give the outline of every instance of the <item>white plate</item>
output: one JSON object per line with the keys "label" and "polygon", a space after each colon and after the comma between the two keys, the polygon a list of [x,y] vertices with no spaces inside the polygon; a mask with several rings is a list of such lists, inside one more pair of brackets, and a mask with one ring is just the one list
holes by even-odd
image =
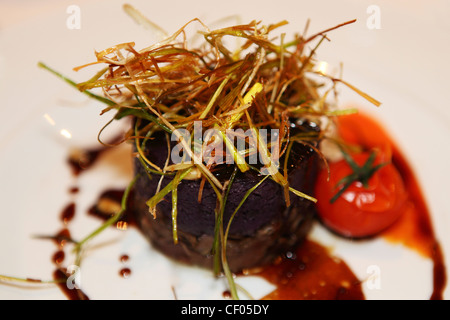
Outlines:
{"label": "white plate", "polygon": [[[104,189],[115,187],[125,187],[131,176],[129,161],[117,170],[114,160],[129,153],[123,148],[106,154],[92,170],[74,179],[65,161],[70,148],[95,145],[98,130],[109,118],[98,116],[102,106],[90,100],[37,66],[37,61],[42,61],[77,81],[85,80],[92,74],[90,69],[75,73],[70,68],[95,60],[94,50],[101,50],[117,43],[134,41],[139,49],[157,40],[154,34],[138,26],[122,12],[121,1],[98,1],[80,2],[80,30],[67,27],[69,1],[50,1],[40,10],[33,11],[29,1],[4,2],[0,8],[7,24],[0,29],[0,97],[3,119],[0,134],[1,219],[0,230],[0,274],[50,280],[54,268],[51,258],[55,248],[52,242],[33,239],[35,234],[52,234],[62,228],[58,216],[64,206],[74,199],[77,205],[77,213],[70,225],[74,238],[81,238],[101,222],[86,216],[86,211]],[[320,47],[319,57],[337,68],[339,61],[344,63],[344,78],[384,102],[378,111],[348,90],[342,89],[342,104],[353,102],[371,110],[381,119],[404,151],[416,171],[431,211],[436,233],[442,244],[447,264],[450,253],[449,223],[447,214],[450,210],[445,182],[450,181],[450,153],[447,141],[450,136],[450,109],[445,108],[448,80],[443,80],[449,71],[448,44],[441,37],[450,31],[444,12],[449,12],[447,4],[436,1],[427,2],[426,6],[419,1],[383,2],[379,3],[381,28],[370,29],[366,23],[374,11],[367,11],[373,1],[223,1],[219,2],[201,1],[190,2],[177,0],[169,3],[149,4],[145,1],[132,1],[133,5],[170,33],[192,18],[198,17],[208,24],[230,15],[229,23],[247,22],[255,18],[269,24],[285,19],[291,23],[283,29],[288,36],[294,32],[302,32],[307,18],[311,19],[310,34],[355,18],[359,19],[356,23],[330,33],[331,42]],[[177,265],[152,250],[138,232],[133,229],[123,232],[110,229],[94,240],[79,272],[82,287],[91,299],[173,299],[175,291],[178,299],[221,299],[226,286],[224,279],[214,280],[209,271]],[[374,289],[364,286],[367,299],[428,299],[431,291],[432,264],[412,251],[377,240],[366,243],[354,243],[337,238],[318,227],[311,236],[334,248],[335,254],[341,256],[362,280],[370,275],[370,266],[377,265],[381,273],[381,287]],[[66,299],[53,285],[31,289],[15,285],[0,285],[0,299]],[[236,280],[258,299],[273,288],[260,278],[249,277]],[[119,278],[118,271],[126,265],[133,271],[128,279]],[[75,184],[81,188],[79,194],[70,196],[68,189]],[[119,261],[120,254],[128,254],[131,259],[125,264]],[[63,129],[72,134],[69,140],[60,133]],[[447,288],[444,297],[449,298],[450,292]]]}

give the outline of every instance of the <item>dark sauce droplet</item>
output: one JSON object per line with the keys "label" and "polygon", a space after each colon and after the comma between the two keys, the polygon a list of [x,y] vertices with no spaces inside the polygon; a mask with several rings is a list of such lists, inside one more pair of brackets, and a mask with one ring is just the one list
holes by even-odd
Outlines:
{"label": "dark sauce droplet", "polygon": [[65,258],[65,252],[63,250],[59,250],[55,252],[52,258],[53,263],[57,264],[55,265],[61,265]]}
{"label": "dark sauce droplet", "polygon": [[79,193],[80,190],[79,187],[73,186],[75,187],[71,187],[69,190],[70,195],[71,194],[75,194]]}
{"label": "dark sauce droplet", "polygon": [[[123,267],[119,272],[119,275],[123,278],[128,278],[131,274],[131,269],[127,267]],[[128,262],[129,258],[130,257],[126,254],[124,254],[119,257],[120,262],[124,263]]]}
{"label": "dark sauce droplet", "polygon": [[122,278],[128,278],[131,274],[131,269],[126,267],[124,268],[122,268],[119,273]]}
{"label": "dark sauce droplet", "polygon": [[73,242],[69,229],[65,228],[61,230],[60,230],[56,235],[52,237],[57,245],[60,247],[62,247],[68,242]]}
{"label": "dark sauce droplet", "polygon": [[223,298],[227,299],[231,299],[231,292],[228,290],[224,291],[222,294]]}
{"label": "dark sauce droplet", "polygon": [[74,217],[75,216],[76,206],[74,202],[71,202],[65,207],[61,213],[60,217],[61,221],[65,224],[69,223]]}

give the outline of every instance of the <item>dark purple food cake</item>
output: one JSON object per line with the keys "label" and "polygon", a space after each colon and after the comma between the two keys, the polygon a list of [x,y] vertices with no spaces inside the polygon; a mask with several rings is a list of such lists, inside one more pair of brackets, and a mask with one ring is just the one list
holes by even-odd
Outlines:
{"label": "dark purple food cake", "polygon": [[[231,271],[236,272],[249,268],[260,267],[272,262],[275,258],[300,244],[309,231],[314,213],[314,202],[290,193],[291,205],[286,207],[282,186],[267,178],[246,200],[233,219],[227,241],[227,258]],[[136,183],[133,201],[135,218],[143,234],[149,239],[153,246],[168,256],[178,261],[210,268],[213,264],[211,252],[213,245],[215,225],[215,212],[217,197],[211,185],[206,183],[203,188],[201,202],[197,200],[202,179],[190,180],[182,180],[178,186],[178,208],[177,221],[178,243],[174,244],[173,235],[171,194],[169,194],[157,206],[155,219],[145,202],[155,194],[161,175],[151,174],[152,179],[149,178],[142,163],[135,159],[135,170],[140,176]],[[294,143],[289,158],[289,184],[295,189],[308,194],[312,194],[318,163],[317,153],[310,147],[300,143]],[[247,191],[258,183],[263,177],[255,171],[237,172],[228,196],[224,214],[224,224],[225,226]],[[146,143],[147,158],[162,168],[167,158],[167,142],[164,134],[160,133]],[[214,174],[222,182],[229,181],[234,165],[216,167]],[[171,176],[165,176],[159,189],[163,188],[172,180]],[[304,123],[302,129],[312,131],[316,128]]]}

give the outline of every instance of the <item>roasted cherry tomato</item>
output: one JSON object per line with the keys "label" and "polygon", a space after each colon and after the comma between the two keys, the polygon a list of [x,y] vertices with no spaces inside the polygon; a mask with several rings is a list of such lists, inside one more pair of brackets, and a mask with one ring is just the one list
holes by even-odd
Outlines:
{"label": "roasted cherry tomato", "polygon": [[[324,224],[337,233],[347,237],[359,238],[372,236],[384,230],[396,221],[402,213],[402,207],[407,197],[407,193],[401,176],[393,164],[384,162],[383,155],[379,155],[373,157],[372,171],[365,183],[357,180],[348,184],[338,197],[336,195],[343,186],[342,179],[354,174],[354,170],[346,159],[330,163],[330,177],[328,182],[328,170],[320,171],[316,186],[315,195],[317,199],[318,213]],[[363,167],[368,161],[371,153],[365,152],[351,155],[354,164]]]}

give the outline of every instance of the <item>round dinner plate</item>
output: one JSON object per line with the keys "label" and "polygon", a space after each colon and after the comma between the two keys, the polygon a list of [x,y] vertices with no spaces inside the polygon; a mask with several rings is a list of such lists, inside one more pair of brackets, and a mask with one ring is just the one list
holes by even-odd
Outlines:
{"label": "round dinner plate", "polygon": [[[126,145],[105,152],[91,169],[75,178],[66,160],[72,149],[98,146],[97,133],[108,120],[109,114],[99,115],[103,107],[36,65],[41,61],[77,82],[89,79],[95,69],[87,68],[75,73],[72,68],[95,60],[95,52],[123,42],[135,42],[138,50],[160,40],[157,32],[138,25],[122,10],[123,1],[62,1],[46,0],[40,8],[32,1],[6,1],[0,4],[0,106],[2,113],[0,132],[1,223],[0,228],[0,274],[17,277],[50,280],[54,269],[51,257],[55,250],[55,243],[35,237],[54,234],[64,226],[58,217],[68,203],[76,203],[75,217],[69,226],[73,237],[78,240],[101,224],[100,220],[87,215],[87,211],[104,189],[124,189],[132,177],[130,150]],[[450,255],[448,183],[450,179],[449,162],[450,110],[447,106],[449,42],[445,40],[450,32],[447,16],[449,4],[439,1],[376,1],[286,1],[187,1],[175,0],[168,2],[129,1],[132,5],[170,34],[193,18],[200,18],[210,28],[259,20],[266,24],[287,20],[289,24],[281,29],[288,37],[296,32],[302,33],[308,18],[310,35],[354,18],[357,22],[328,33],[329,40],[318,49],[318,59],[327,62],[331,72],[338,72],[342,62],[344,79],[383,102],[379,108],[375,107],[345,87],[340,87],[339,102],[344,106],[350,105],[362,108],[380,120],[403,151],[415,171],[430,210],[436,234],[442,246],[446,264]],[[131,228],[125,231],[109,228],[94,239],[85,253],[78,280],[84,292],[92,299],[222,299],[227,286],[224,278],[215,279],[209,271],[175,263],[154,250],[136,229]],[[379,271],[379,286],[362,284],[367,299],[429,299],[432,289],[432,263],[412,250],[377,239],[359,242],[339,238],[317,225],[309,236],[330,249],[333,254],[343,259],[360,279],[368,279],[375,265]],[[0,299],[67,299],[55,285],[10,283],[0,285]],[[273,286],[258,276],[237,277],[236,282],[258,300],[273,290]],[[105,137],[123,129],[121,122],[105,131]],[[127,278],[118,275],[124,267],[132,272]],[[188,30],[200,29],[202,25],[193,23]],[[68,192],[74,185],[80,189],[76,194]],[[119,259],[124,253],[130,257],[126,262]],[[443,294],[445,299],[450,297],[448,287]],[[69,255],[65,258],[68,264],[74,258]]]}

